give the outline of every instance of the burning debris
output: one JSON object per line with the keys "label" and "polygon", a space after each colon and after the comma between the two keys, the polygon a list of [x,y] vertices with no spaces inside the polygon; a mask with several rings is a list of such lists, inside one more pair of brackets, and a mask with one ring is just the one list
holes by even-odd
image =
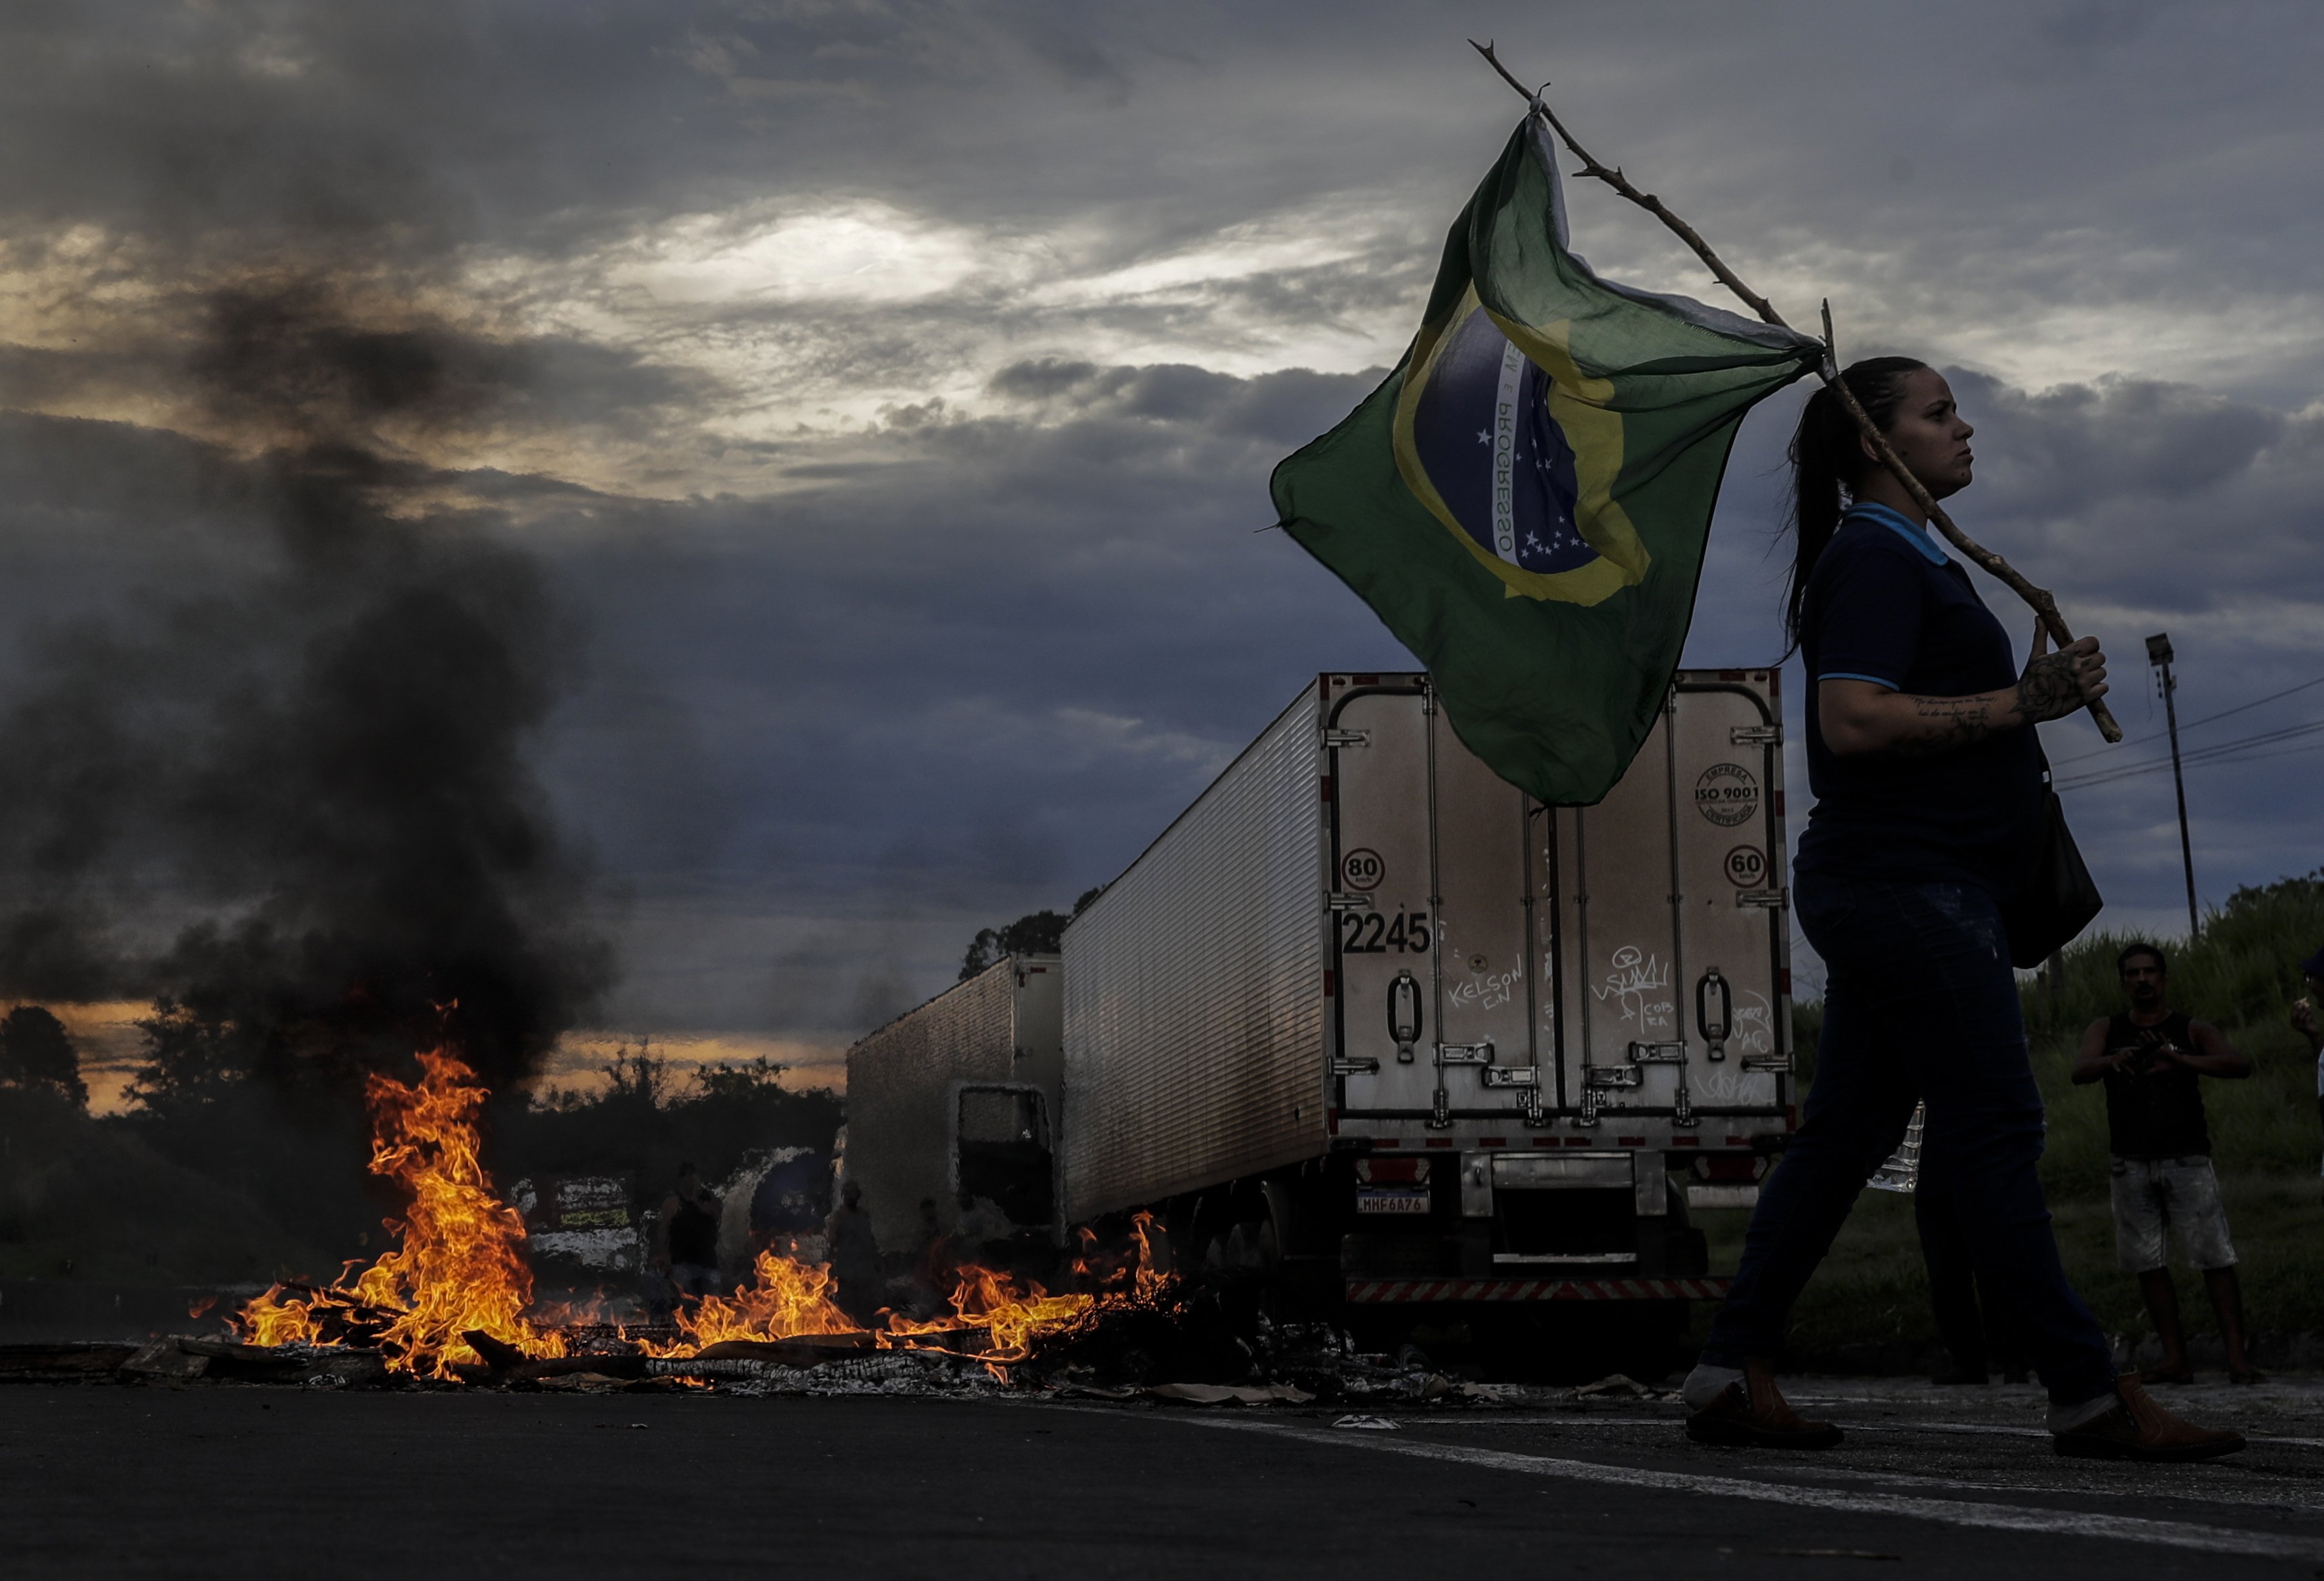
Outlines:
{"label": "burning debris", "polygon": [[939,1371],[959,1361],[1000,1378],[1047,1346],[1086,1335],[1111,1314],[1153,1316],[1171,1311],[1176,1281],[1159,1266],[1150,1219],[1138,1216],[1133,1255],[1109,1263],[1088,1239],[1072,1271],[1078,1290],[1052,1293],[1038,1282],[973,1264],[960,1267],[946,1315],[918,1320],[884,1309],[876,1327],[863,1327],[839,1307],[831,1270],[770,1250],[759,1255],[751,1284],[679,1309],[667,1333],[574,1330],[528,1316],[533,1294],[521,1214],[501,1199],[483,1165],[477,1120],[489,1096],[472,1068],[443,1046],[419,1055],[422,1077],[415,1086],[376,1073],[365,1084],[374,1128],[372,1172],[394,1182],[410,1200],[404,1217],[388,1225],[399,1244],[364,1268],[351,1262],[329,1286],[279,1284],[246,1304],[232,1319],[244,1352],[305,1348],[374,1353],[386,1371],[438,1382],[540,1382],[558,1377],[764,1377],[763,1368],[809,1366],[876,1352],[933,1352]]}
{"label": "burning debris", "polygon": [[411,1197],[405,1219],[389,1225],[401,1243],[357,1274],[352,1263],[331,1287],[318,1290],[278,1286],[244,1308],[235,1328],[256,1345],[359,1344],[379,1350],[391,1367],[423,1377],[449,1377],[453,1367],[485,1364],[474,1337],[480,1335],[530,1358],[563,1354],[562,1338],[525,1320],[533,1284],[521,1253],[525,1233],[521,1215],[499,1198],[481,1161],[476,1117],[488,1096],[469,1067],[441,1047],[418,1055],[423,1076],[416,1086],[375,1073],[366,1079],[366,1099],[374,1124],[372,1171],[399,1184]]}
{"label": "burning debris", "polygon": [[[1205,1405],[1390,1404],[1447,1407],[1540,1401],[1547,1391],[1453,1380],[1409,1346],[1397,1356],[1360,1353],[1350,1335],[1330,1324],[1273,1322],[1245,1283],[1182,1280],[1170,1271],[1167,1237],[1148,1215],[1137,1215],[1120,1253],[1109,1256],[1085,1230],[1062,1290],[973,1262],[958,1267],[944,1313],[921,1318],[884,1308],[862,1325],[840,1306],[831,1268],[771,1249],[760,1254],[748,1284],[679,1308],[668,1324],[638,1327],[535,1307],[522,1214],[502,1198],[482,1161],[479,1118],[490,1096],[475,1070],[446,1046],[420,1053],[417,1083],[374,1073],[365,1086],[374,1133],[370,1168],[409,1199],[401,1218],[388,1223],[397,1244],[367,1265],[350,1262],[329,1285],[277,1283],[231,1315],[235,1338],[171,1336],[140,1345],[0,1347],[0,1376],[84,1381],[98,1377],[287,1384],[315,1388],[496,1386],[567,1391],[713,1388],[745,1394],[936,1394],[1037,1387],[1061,1397]],[[1610,1390],[1657,1399],[1625,1379],[1554,1396],[1581,1402]]]}

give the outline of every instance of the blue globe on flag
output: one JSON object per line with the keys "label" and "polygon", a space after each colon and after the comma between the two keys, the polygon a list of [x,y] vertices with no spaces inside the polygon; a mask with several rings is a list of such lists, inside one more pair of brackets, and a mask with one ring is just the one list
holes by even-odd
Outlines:
{"label": "blue globe on flag", "polygon": [[1412,417],[1413,450],[1450,513],[1478,545],[1506,563],[1536,574],[1575,570],[1600,558],[1575,526],[1580,491],[1573,447],[1549,411],[1554,381],[1493,324],[1486,310],[1478,306],[1455,327],[1434,355]]}

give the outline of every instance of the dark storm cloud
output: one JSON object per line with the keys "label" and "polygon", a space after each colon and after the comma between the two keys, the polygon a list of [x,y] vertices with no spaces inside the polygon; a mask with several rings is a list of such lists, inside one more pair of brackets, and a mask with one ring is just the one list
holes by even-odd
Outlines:
{"label": "dark storm cloud", "polygon": [[[1708,1],[1583,8],[1485,5],[1456,19],[1392,4],[1245,7],[882,3],[678,4],[543,14],[521,5],[307,5],[226,1],[194,7],[19,5],[0,26],[0,126],[15,155],[0,172],[0,206],[22,247],[86,221],[192,249],[360,240],[386,267],[432,268],[481,240],[551,258],[653,219],[782,194],[878,195],[935,216],[1014,226],[1075,217],[1094,258],[1139,256],[1319,194],[1360,193],[1443,224],[1516,108],[1460,40],[1496,33],[1519,69],[1554,77],[1575,125],[1718,231],[1733,254],[1778,267],[1804,250],[1852,274],[1912,253],[1908,279],[1864,275],[1860,295],[1898,292],[1947,316],[1978,311],[1953,291],[2054,292],[2063,266],[2084,298],[2146,303],[2196,285],[2213,298],[2313,289],[2317,251],[2274,245],[2318,232],[2307,93],[2323,42],[2305,8],[2287,1],[2198,7],[2000,4],[1874,12],[1837,3],[1742,10]],[[1647,259],[1699,279],[1649,227],[1597,243],[1602,263]],[[2269,245],[2247,245],[2255,204],[2273,206]]]}
{"label": "dark storm cloud", "polygon": [[700,393],[702,382],[579,340],[542,337],[497,341],[426,319],[386,328],[350,321],[349,305],[323,280],[294,279],[208,292],[192,314],[195,346],[182,362],[189,390],[203,408],[242,435],[331,436],[378,445],[395,429],[408,425],[424,433],[476,433],[512,425],[564,430],[617,413],[643,413]]}
{"label": "dark storm cloud", "polygon": [[[1409,663],[1360,604],[1260,520],[1265,474],[1277,456],[1343,414],[1372,376],[1231,378],[1196,370],[1049,361],[1012,365],[993,381],[1027,415],[925,426],[882,438],[884,465],[821,495],[771,504],[669,507],[650,541],[617,537],[566,561],[615,646],[686,710],[699,771],[663,773],[586,697],[565,734],[559,783],[595,789],[577,807],[606,848],[641,854],[669,827],[685,827],[704,887],[632,934],[640,959],[678,958],[746,937],[775,964],[729,1011],[808,1028],[844,1022],[864,956],[921,992],[942,985],[970,921],[1055,903],[1113,874],[1318,668]],[[1960,501],[1961,522],[2057,590],[2072,617],[2107,642],[2135,756],[2160,733],[2142,699],[2140,638],[2168,626],[2179,641],[2184,718],[2324,673],[2324,638],[2303,615],[2324,593],[2324,556],[2286,545],[2284,504],[2324,498],[2324,457],[2311,423],[2182,387],[2132,381],[2032,394],[1956,373],[1978,423],[1982,481]],[[1731,467],[1688,661],[1765,664],[1781,651],[1774,620],[1782,569],[1778,460],[1794,397],[1755,416]],[[2199,846],[2209,896],[2308,864],[2301,759],[2198,774]],[[2086,847],[2121,918],[2167,921],[2177,874],[2167,781],[2150,776],[2072,797]],[[2097,748],[2095,732],[2074,722],[2051,728],[2060,758]],[[798,911],[821,919],[822,944],[809,947],[769,920]],[[2014,631],[2031,624],[2010,594],[1979,577],[1987,599]],[[2302,615],[2268,630],[2259,603],[2278,599]],[[2252,729],[2310,717],[2292,711],[2249,717]],[[2265,572],[2222,579],[2217,568],[2248,562]]]}
{"label": "dark storm cloud", "polygon": [[[423,0],[393,8],[217,0],[194,6],[19,5],[0,17],[0,273],[14,328],[0,335],[0,405],[119,415],[150,426],[23,424],[1,431],[0,607],[18,650],[53,666],[148,666],[156,720],[122,714],[105,752],[180,785],[209,742],[327,728],[331,710],[298,690],[327,630],[382,632],[415,555],[449,621],[513,612],[495,638],[536,665],[494,726],[525,818],[530,772],[627,886],[628,1024],[847,1031],[947,979],[968,934],[1110,876],[1317,667],[1402,661],[1376,621],[1267,523],[1267,469],[1359,399],[1417,311],[1443,232],[1518,109],[1460,40],[1495,35],[1517,70],[1546,76],[1575,130],[1665,197],[1796,317],[1829,291],[1849,353],[1897,347],[1955,365],[1984,472],[1962,514],[2107,637],[2138,734],[2137,638],[2172,630],[2189,717],[2324,671],[2313,625],[2324,355],[2304,329],[2324,289],[2313,102],[2324,33],[2304,5],[1084,5],[897,0],[742,0],[580,9]],[[1730,472],[1692,657],[1755,662],[1774,653],[1775,473],[1788,397],[1752,421]],[[2207,894],[2310,863],[2294,758],[2192,781]],[[909,248],[776,289],[757,254],[690,298],[653,277],[695,224],[709,245],[841,210]],[[2152,776],[2077,796],[2109,895],[2168,914],[2168,802]],[[1574,193],[1578,243],[1601,269],[1709,297],[1697,264],[1600,191]],[[300,582],[282,529],[294,480],[383,521],[348,587]],[[153,895],[161,944],[265,853],[232,832]],[[593,626],[586,686],[565,697],[571,638],[567,603]],[[380,651],[432,674],[424,623]],[[244,458],[267,444],[300,458],[293,479]],[[245,652],[235,615],[256,597],[266,638]],[[192,633],[137,628],[159,606]],[[241,709],[226,735],[179,727]]]}
{"label": "dark storm cloud", "polygon": [[[829,1034],[941,986],[973,928],[1065,900],[1114,874],[1319,667],[1406,662],[1369,613],[1266,523],[1263,481],[1275,458],[1341,417],[1378,375],[1278,374],[1244,380],[1184,366],[1126,367],[1047,359],[1010,365],[991,381],[1013,416],[932,418],[870,437],[817,488],[778,501],[650,504],[504,479],[512,518],[587,521],[558,543],[552,575],[595,629],[590,684],[556,717],[545,766],[552,793],[634,897],[623,937],[634,985],[615,1010],[625,1025],[721,1024]],[[2253,642],[2255,596],[2313,606],[2324,567],[2284,543],[2281,508],[2324,496],[2324,452],[2311,421],[2151,381],[2028,393],[1955,371],[1979,433],[1982,480],[1961,502],[1961,520],[2043,579],[2114,649],[2133,737],[2152,736],[2136,686],[2138,637],[2167,624],[2179,635],[2187,717],[2324,671],[2324,644],[2293,628]],[[1763,663],[1777,651],[1773,615],[1782,546],[1773,542],[1788,396],[1753,419],[1732,467],[1689,661]],[[106,480],[141,475],[189,494],[217,458],[152,436],[72,428],[79,456],[32,475],[32,488],[63,512],[123,517],[116,550],[156,538],[177,515]],[[2295,761],[2195,781],[2209,893],[2300,865]],[[2150,777],[2074,799],[2099,878],[2118,905],[2167,917],[2174,877],[2165,784]],[[2269,574],[2222,582],[2213,568],[2248,559]],[[2023,623],[2005,592],[1986,593],[2013,627]],[[2058,755],[2089,750],[2069,726]]]}
{"label": "dark storm cloud", "polygon": [[666,436],[684,408],[713,396],[715,381],[695,370],[659,365],[633,353],[556,334],[490,335],[400,304],[367,299],[345,276],[310,258],[307,268],[176,292],[143,309],[134,322],[107,324],[101,346],[89,349],[0,346],[0,405],[18,410],[65,411],[141,407],[243,449],[303,445],[319,438],[362,447],[380,460],[433,444],[478,447],[551,439],[562,448],[604,434],[627,446]]}
{"label": "dark storm cloud", "polygon": [[[595,613],[601,652],[620,652],[631,671],[614,714],[595,687],[566,720],[556,776],[601,847],[685,869],[696,908],[655,912],[631,935],[645,958],[674,958],[752,937],[763,952],[756,975],[730,982],[725,1014],[809,1028],[843,1027],[865,965],[828,966],[835,932],[918,990],[947,977],[969,933],[1109,879],[1320,666],[1402,663],[1393,640],[1277,532],[1259,485],[1275,457],[1335,421],[1372,380],[1294,373],[1243,381],[1185,367],[1117,368],[1052,363],[1011,366],[994,382],[1016,398],[1051,404],[1026,416],[923,424],[878,438],[882,466],[817,493],[773,503],[648,507],[652,524],[568,551],[562,563]],[[688,768],[641,748],[649,698],[684,707]],[[819,943],[753,929],[789,913],[823,918]],[[641,963],[632,1013],[673,1014]]]}

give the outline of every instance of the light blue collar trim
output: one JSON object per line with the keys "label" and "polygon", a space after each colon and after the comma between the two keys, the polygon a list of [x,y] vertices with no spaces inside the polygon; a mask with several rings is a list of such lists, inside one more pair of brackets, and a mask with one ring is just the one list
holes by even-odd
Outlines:
{"label": "light blue collar trim", "polygon": [[1843,522],[1850,519],[1859,518],[1886,526],[1903,537],[1932,564],[1941,566],[1950,563],[1950,558],[1936,543],[1928,528],[1917,525],[1891,508],[1874,503],[1858,503],[1850,505],[1843,516]]}

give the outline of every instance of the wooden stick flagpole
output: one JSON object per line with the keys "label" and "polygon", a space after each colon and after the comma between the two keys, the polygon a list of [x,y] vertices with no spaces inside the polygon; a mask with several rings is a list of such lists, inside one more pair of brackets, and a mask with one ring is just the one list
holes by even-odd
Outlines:
{"label": "wooden stick flagpole", "polygon": [[[1825,355],[1819,374],[1847,411],[1878,458],[1955,548],[2016,593],[2034,611],[2058,647],[2062,648],[2075,640],[2052,594],[2034,584],[2003,558],[1973,541],[1955,524],[1889,444],[1840,376],[1833,351],[1833,332],[1828,300],[1821,309]],[[1766,299],[1752,291],[1694,230],[1655,196],[1639,190],[1618,167],[1604,166],[1579,144],[1537,92],[1524,86],[1499,60],[1493,44],[1471,42],[1472,47],[1517,91],[1541,113],[1571,153],[1583,163],[1577,174],[1599,180],[1655,217],[1693,251],[1720,281],[1764,321],[1787,328],[1792,328]],[[2120,742],[2124,733],[2101,698],[2085,705],[2107,743]]]}

